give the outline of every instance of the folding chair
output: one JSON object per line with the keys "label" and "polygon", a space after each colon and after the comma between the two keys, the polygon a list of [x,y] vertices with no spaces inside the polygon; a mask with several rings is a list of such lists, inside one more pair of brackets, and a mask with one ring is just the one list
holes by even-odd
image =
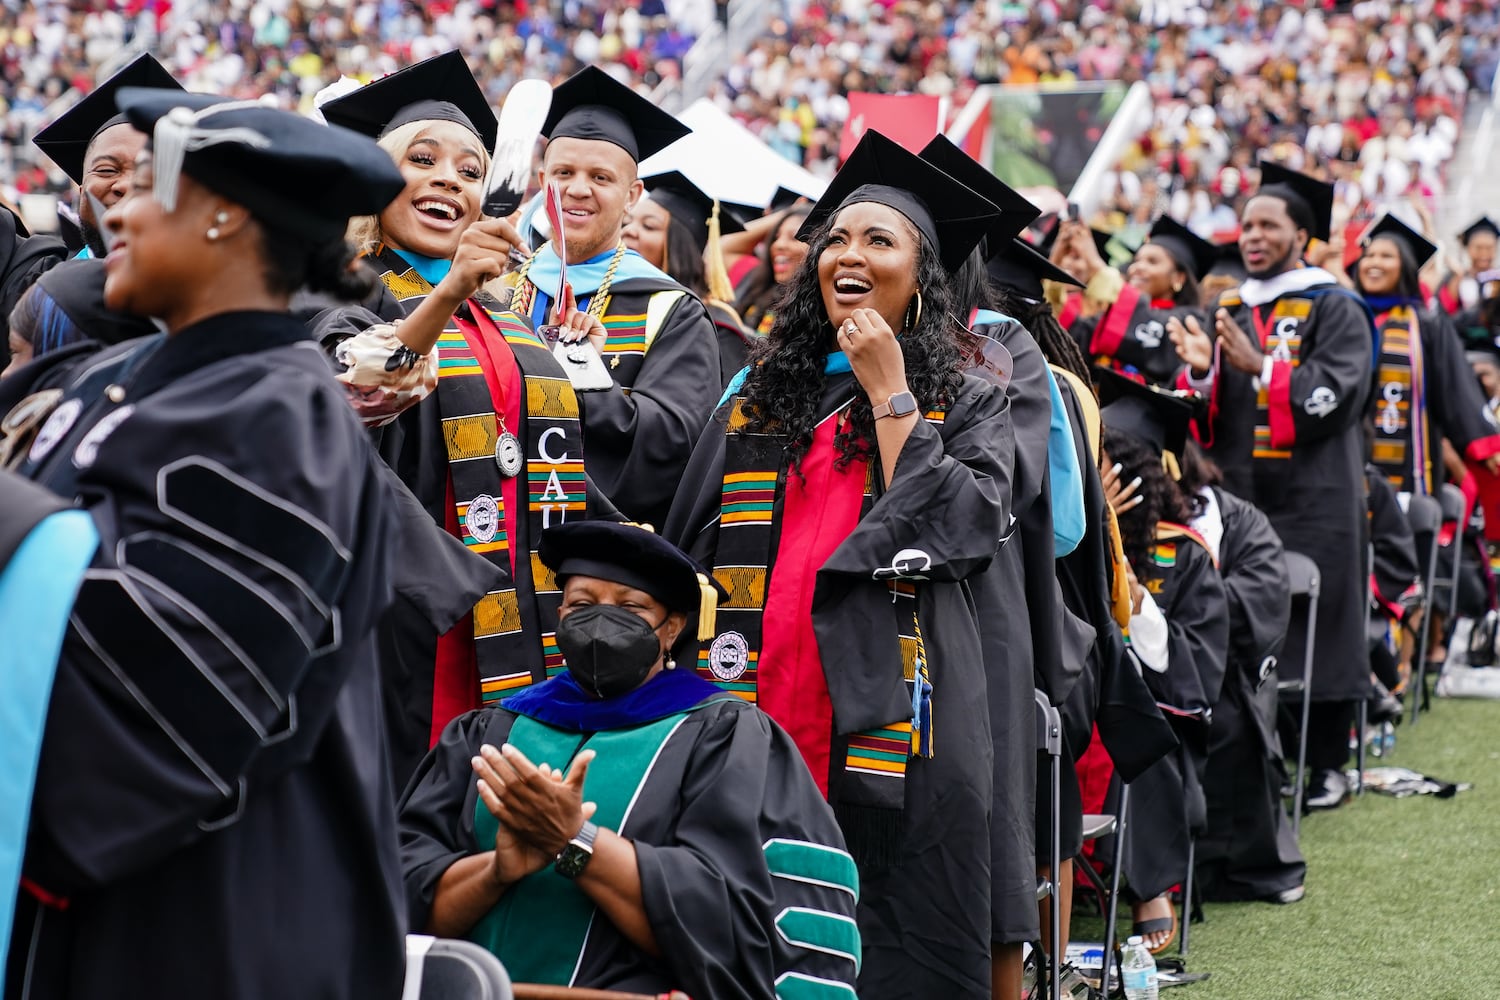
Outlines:
{"label": "folding chair", "polygon": [[[1444,483],[1438,496],[1442,522],[1453,521],[1455,525],[1454,556],[1446,623],[1451,630],[1457,619],[1458,599],[1466,523],[1464,517],[1467,504],[1461,489],[1450,483]],[[1417,669],[1412,721],[1414,727],[1423,706],[1428,707],[1426,675],[1427,650],[1424,645],[1417,657]],[[1428,633],[1424,627],[1424,637]]]}
{"label": "folding chair", "polygon": [[[1364,779],[1366,763],[1366,732],[1368,724],[1369,698],[1359,699],[1356,705],[1356,782],[1354,792],[1355,796],[1362,796],[1364,788]],[[1373,612],[1371,596],[1367,593],[1364,605],[1364,621],[1362,633],[1367,644],[1372,620]],[[1368,580],[1372,578],[1375,555],[1373,541],[1367,545],[1365,578]]]}
{"label": "folding chair", "polygon": [[1301,680],[1278,680],[1278,694],[1301,694],[1301,710],[1297,764],[1294,785],[1293,825],[1295,837],[1300,840],[1300,823],[1303,807],[1303,791],[1306,768],[1306,749],[1310,716],[1310,697],[1314,659],[1318,604],[1321,587],[1321,579],[1319,569],[1312,559],[1302,554],[1287,550],[1284,554],[1290,585],[1290,593],[1293,598],[1302,597],[1307,599],[1307,639],[1304,652],[1303,674]]}
{"label": "folding chair", "polygon": [[[1062,933],[1061,897],[1057,887],[1061,872],[1061,763],[1062,743],[1061,716],[1044,692],[1037,690],[1035,694],[1035,718],[1038,750],[1047,754],[1050,764],[1049,802],[1051,835],[1048,855],[1052,876],[1050,880],[1039,880],[1037,895],[1038,902],[1050,894],[1052,900],[1050,926],[1054,952],[1061,941]],[[1049,954],[1050,987],[1045,995],[1055,1000],[1061,997],[1062,967],[1065,955]],[[1046,953],[1046,949],[1040,949],[1038,954]]]}
{"label": "folding chair", "polygon": [[650,995],[606,990],[548,985],[516,983],[515,988],[515,1000],[689,1000],[686,994],[679,991]]}
{"label": "folding chair", "polygon": [[1129,784],[1122,781],[1118,816],[1084,814],[1082,825],[1082,836],[1085,843],[1113,833],[1116,834],[1116,862],[1113,867],[1110,884],[1106,886],[1087,858],[1080,858],[1074,869],[1082,872],[1095,891],[1105,902],[1105,929],[1104,952],[1102,961],[1100,992],[1107,998],[1110,994],[1111,961],[1117,961],[1117,915],[1122,867],[1118,860],[1124,856],[1129,795]]}
{"label": "folding chair", "polygon": [[1411,713],[1411,725],[1415,726],[1421,712],[1421,697],[1419,685],[1425,684],[1421,665],[1425,664],[1433,612],[1439,550],[1439,538],[1444,510],[1439,501],[1428,495],[1412,494],[1407,511],[1407,518],[1414,535],[1419,538],[1425,535],[1430,537],[1428,551],[1422,561],[1424,568],[1422,583],[1427,604],[1413,658],[1417,661],[1417,685],[1412,686],[1419,692],[1412,700]]}
{"label": "folding chair", "polygon": [[506,970],[497,957],[485,948],[468,941],[437,938],[424,935],[408,935],[406,940],[407,962],[402,1000],[512,1000],[516,995]]}

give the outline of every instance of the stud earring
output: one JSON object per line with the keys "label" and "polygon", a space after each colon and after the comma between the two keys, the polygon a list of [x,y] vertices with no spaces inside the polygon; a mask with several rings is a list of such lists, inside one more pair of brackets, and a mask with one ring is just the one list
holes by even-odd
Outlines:
{"label": "stud earring", "polygon": [[209,228],[206,232],[206,237],[209,242],[215,241],[221,236],[220,231],[217,226]]}
{"label": "stud earring", "polygon": [[228,222],[230,218],[229,214],[224,211],[218,211],[214,217],[215,225],[209,228],[206,233],[207,239],[211,242],[216,240],[220,237],[221,233],[218,227]]}

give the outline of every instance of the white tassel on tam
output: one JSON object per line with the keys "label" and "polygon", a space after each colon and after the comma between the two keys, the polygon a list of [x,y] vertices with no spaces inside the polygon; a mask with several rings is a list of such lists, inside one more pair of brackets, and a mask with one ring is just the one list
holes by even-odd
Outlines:
{"label": "white tassel on tam", "polygon": [[266,107],[261,99],[218,104],[195,112],[185,107],[175,107],[158,120],[152,133],[153,196],[168,213],[175,209],[182,166],[187,153],[226,143],[232,143],[259,149],[267,148],[272,144],[267,137],[248,127],[220,129],[200,128],[198,123],[211,116],[230,111]]}

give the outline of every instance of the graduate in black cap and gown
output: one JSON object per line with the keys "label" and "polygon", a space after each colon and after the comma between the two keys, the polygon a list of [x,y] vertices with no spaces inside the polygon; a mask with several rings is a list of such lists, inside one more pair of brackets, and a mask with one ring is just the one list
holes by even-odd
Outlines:
{"label": "graduate in black cap and gown", "polygon": [[641,161],[690,133],[688,128],[598,68],[587,67],[556,88],[543,133],[548,139],[539,181],[559,188],[567,246],[560,249],[550,240],[506,280],[515,287],[512,309],[541,326],[555,310],[564,253],[567,280],[578,307],[601,320],[608,334],[596,348],[611,374],[611,386],[580,397],[584,432],[590,448],[592,477],[620,511],[634,520],[661,525],[676,492],[681,472],[722,388],[715,326],[696,295],[628,249],[620,237],[628,212],[644,191],[636,170]]}
{"label": "graduate in black cap and gown", "polygon": [[[1163,216],[1154,223],[1147,240],[1136,252],[1121,281],[1113,281],[1090,239],[1073,240],[1083,270],[1079,277],[1090,284],[1093,296],[1115,295],[1101,314],[1076,319],[1069,328],[1093,363],[1139,373],[1156,384],[1171,385],[1183,365],[1167,333],[1168,322],[1194,316],[1201,322],[1206,320],[1198,284],[1214,263],[1215,247],[1169,217]],[[1095,277],[1105,273],[1107,280]]]}
{"label": "graduate in black cap and gown", "polygon": [[1292,607],[1282,544],[1261,510],[1222,488],[1220,472],[1194,442],[1187,443],[1180,484],[1194,512],[1189,524],[1218,561],[1228,603],[1230,627],[1226,673],[1220,695],[1213,707],[1204,785],[1208,822],[1197,843],[1196,860],[1204,899],[1227,901],[1250,900],[1290,903],[1302,899],[1306,866],[1294,836],[1280,789],[1285,780],[1284,756],[1277,733],[1278,695],[1274,677]]}
{"label": "graduate in black cap and gown", "polygon": [[988,997],[991,992],[990,828],[993,755],[980,635],[965,583],[985,571],[1008,529],[1013,447],[1005,392],[992,382],[964,375],[948,281],[994,221],[993,205],[874,130],[867,132],[809,218],[804,237],[811,247],[757,364],[735,382],[698,445],[668,522],[667,534],[709,566],[730,594],[713,635],[695,650],[699,673],[754,701],[787,729],[835,810],[861,873],[862,997]]}
{"label": "graduate in black cap and gown", "polygon": [[1442,443],[1446,438],[1467,464],[1481,467],[1493,477],[1500,469],[1500,432],[1488,417],[1484,399],[1463,356],[1462,345],[1450,318],[1424,305],[1418,273],[1438,248],[1393,215],[1386,214],[1372,224],[1360,238],[1361,256],[1349,267],[1357,289],[1375,315],[1381,338],[1376,388],[1369,403],[1374,435],[1370,459],[1398,493],[1434,494],[1445,480]]}
{"label": "graduate in black cap and gown", "polygon": [[1495,268],[1497,243],[1500,239],[1500,225],[1486,216],[1482,216],[1458,234],[1468,260],[1468,272],[1451,274],[1445,277],[1438,291],[1438,303],[1449,316],[1456,317],[1461,313],[1477,309],[1483,299],[1481,275]]}
{"label": "graduate in black cap and gown", "polygon": [[102,260],[82,259],[61,262],[43,274],[21,298],[11,316],[10,337],[10,364],[0,375],[5,378],[33,359],[67,347],[89,341],[104,347],[157,332],[157,326],[147,318],[120,313],[106,307],[103,299],[106,275]]}
{"label": "graduate in black cap and gown", "polygon": [[132,191],[99,221],[116,241],[106,261],[108,307],[161,320],[167,332],[96,352],[84,348],[55,352],[0,384],[5,456],[18,473],[89,513],[99,537],[98,552],[83,579],[56,662],[30,807],[17,923],[11,936],[7,997],[395,997],[400,991],[404,922],[372,629],[390,598],[387,580],[391,512],[380,463],[302,324],[285,312],[292,292],[303,285],[344,291],[352,262],[341,239],[349,217],[377,210],[402,188],[399,173],[368,139],[258,104],[126,87],[117,98],[133,127],[154,137],[135,169]]}
{"label": "graduate in black cap and gown", "polygon": [[[1116,857],[1114,836],[1098,844],[1093,855],[1121,865],[1134,915],[1133,931],[1154,951],[1164,950],[1176,931],[1176,915],[1166,892],[1187,878],[1190,838],[1205,827],[1206,813],[1203,786],[1212,706],[1218,701],[1225,673],[1230,621],[1224,585],[1206,541],[1185,524],[1192,514],[1171,473],[1184,447],[1193,405],[1192,397],[1141,382],[1108,369],[1096,368],[1102,406],[1104,463],[1120,463],[1123,477],[1138,478],[1140,503],[1117,512],[1130,570],[1133,606],[1127,636],[1129,655],[1178,736],[1180,749],[1129,780],[1131,796],[1124,856]],[[1119,784],[1096,743],[1079,763],[1084,808],[1090,812],[1117,812]]]}
{"label": "graduate in black cap and gown", "polygon": [[[1054,558],[1075,548],[1084,533],[1083,486],[1074,440],[1055,378],[1033,337],[1017,319],[989,307],[996,304],[985,259],[989,246],[1008,246],[1040,212],[946,138],[939,135],[923,149],[921,156],[993,203],[1001,213],[954,283],[977,279],[976,302],[955,302],[956,314],[968,317],[974,349],[988,350],[990,341],[1002,347],[999,377],[1003,379],[1015,442],[1011,500],[1014,522],[989,569],[970,582],[983,644],[994,751],[994,802],[991,818],[992,941],[994,945],[994,996],[1020,997],[1023,973],[1023,946],[1040,938],[1041,930],[1035,894],[1037,771],[1034,689],[1043,689],[1055,704],[1063,703],[1080,672],[1094,633],[1062,606]],[[981,362],[970,372],[985,378],[987,367]]]}
{"label": "graduate in black cap and gown", "polygon": [[861,945],[854,917],[861,881],[836,823],[788,735],[762,712],[671,659],[673,641],[710,635],[720,590],[693,561],[655,533],[634,524],[571,523],[545,532],[539,557],[565,588],[559,634],[568,670],[493,706],[454,719],[424,763],[402,801],[400,827],[404,871],[413,928],[478,942],[500,956],[515,981],[664,995],[673,990],[713,998],[853,998]]}
{"label": "graduate in black cap and gown", "polygon": [[[434,521],[489,563],[500,579],[460,621],[438,636],[424,614],[397,614],[381,637],[397,781],[404,783],[451,718],[561,672],[562,658],[554,637],[560,591],[535,554],[545,527],[613,510],[589,479],[579,400],[566,374],[527,320],[480,290],[483,283],[500,275],[519,237],[508,221],[479,218],[497,122],[461,55],[454,51],[414,65],[321,106],[326,118],[375,136],[400,167],[407,187],[379,216],[357,221],[352,230],[367,262],[410,315],[396,327],[361,309],[338,309],[313,322],[368,422],[378,424],[379,451]],[[599,323],[575,308],[565,320],[603,335]]]}
{"label": "graduate in black cap and gown", "polygon": [[1314,638],[1306,635],[1304,616],[1294,616],[1281,661],[1288,672],[1300,674],[1305,641],[1316,642],[1308,752],[1310,808],[1333,808],[1349,795],[1343,773],[1355,703],[1370,694],[1368,663],[1363,655],[1364,609],[1368,596],[1364,535],[1363,434],[1361,425],[1374,375],[1378,337],[1366,305],[1327,272],[1301,263],[1309,239],[1328,239],[1334,186],[1268,162],[1262,164],[1262,186],[1243,209],[1240,249],[1249,276],[1238,291],[1221,297],[1210,329],[1192,319],[1173,325],[1172,338],[1187,365],[1181,383],[1211,395],[1207,417],[1198,422],[1198,438],[1223,472],[1226,489],[1257,504],[1289,550],[1308,555],[1319,565],[1324,583]]}
{"label": "graduate in black cap and gown", "polygon": [[734,294],[724,262],[720,237],[745,230],[740,220],[677,170],[649,177],[643,181],[647,194],[632,207],[621,237],[626,246],[700,297],[712,320],[718,339],[721,378],[724,385],[743,368],[754,336],[733,308]]}

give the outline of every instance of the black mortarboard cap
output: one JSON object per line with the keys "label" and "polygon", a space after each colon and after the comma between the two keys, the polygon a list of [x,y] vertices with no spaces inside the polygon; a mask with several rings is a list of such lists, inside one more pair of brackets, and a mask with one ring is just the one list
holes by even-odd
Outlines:
{"label": "black mortarboard cap", "polygon": [[1214,244],[1215,258],[1208,271],[1208,275],[1223,275],[1242,282],[1249,276],[1243,261],[1243,256],[1237,242]]}
{"label": "black mortarboard cap", "polygon": [[691,129],[599,68],[589,65],[555,88],[551,108],[541,133],[551,139],[568,137],[609,142],[621,147],[638,163],[690,134]]}
{"label": "black mortarboard cap", "polygon": [[797,237],[808,242],[818,227],[847,205],[864,202],[882,203],[904,215],[934,247],[945,267],[956,272],[998,218],[998,209],[989,201],[937,167],[909,151],[872,128],[867,131],[807,217]]}
{"label": "black mortarboard cap", "polygon": [[111,345],[156,333],[157,326],[148,319],[111,310],[104,305],[105,268],[102,259],[75,259],[61,262],[42,275],[36,283],[37,289],[49,297],[83,335],[102,344]]}
{"label": "black mortarboard cap", "polygon": [[[709,220],[713,212],[714,200],[677,170],[646,178],[643,182],[652,200],[662,206],[671,216],[673,221],[683,225],[692,236],[701,253],[707,244]],[[738,218],[721,206],[719,215],[720,233],[725,234],[743,231],[744,227]]]}
{"label": "black mortarboard cap", "polygon": [[1488,233],[1500,239],[1500,225],[1491,220],[1488,216],[1482,216],[1472,223],[1459,234],[1461,242],[1466,245],[1476,235],[1483,233]]}
{"label": "black mortarboard cap", "polygon": [[1159,451],[1169,451],[1180,457],[1185,447],[1188,427],[1196,408],[1197,395],[1160,388],[1109,368],[1095,366],[1091,372],[1099,393],[1101,418],[1104,426],[1136,437]]}
{"label": "black mortarboard cap", "polygon": [[119,105],[134,126],[151,136],[154,196],[170,209],[175,203],[178,167],[201,184],[246,207],[264,225],[320,243],[340,237],[351,217],[377,214],[405,187],[403,178],[390,156],[370,139],[349,130],[251,101],[227,101],[221,97],[169,92],[157,89],[126,88],[118,94]]}
{"label": "black mortarboard cap", "polygon": [[[1057,217],[1035,248],[1049,258],[1054,247],[1062,226],[1062,217]],[[1110,259],[1109,245],[1113,240],[1115,234],[1090,227],[1091,237],[1100,256],[1108,263]]]}
{"label": "black mortarboard cap", "polygon": [[[701,639],[712,637],[712,615],[720,600],[728,600],[728,592],[696,561],[649,528],[635,524],[595,520],[570,522],[543,531],[537,553],[542,563],[554,571],[560,585],[571,576],[587,576],[628,586],[649,594],[673,612],[687,614],[690,627],[696,615]],[[715,607],[704,610],[703,601],[712,598]]]}
{"label": "black mortarboard cap", "polygon": [[1390,213],[1386,211],[1362,233],[1359,239],[1359,244],[1362,249],[1368,247],[1373,240],[1383,236],[1393,239],[1410,251],[1415,266],[1419,269],[1438,252],[1438,247],[1415,230]]}
{"label": "black mortarboard cap", "polygon": [[1176,261],[1179,267],[1192,274],[1195,279],[1200,280],[1207,274],[1214,264],[1217,254],[1215,246],[1169,216],[1162,216],[1152,225],[1148,242],[1161,247]]}
{"label": "black mortarboard cap", "polygon": [[99,133],[112,126],[126,123],[126,118],[118,109],[116,99],[118,91],[126,87],[152,88],[182,93],[184,87],[151,55],[143,53],[88,94],[35,135],[33,142],[76,183],[81,183],[87,169],[86,160],[88,147]]}
{"label": "black mortarboard cap", "polygon": [[1033,301],[1042,301],[1045,296],[1043,280],[1053,280],[1063,284],[1083,288],[1084,284],[1068,272],[1058,267],[1023,239],[1014,236],[1002,242],[998,251],[988,249],[987,270],[993,284]]}
{"label": "black mortarboard cap", "polygon": [[807,196],[799,192],[783,186],[778,186],[767,208],[767,213],[778,213],[786,210]]}
{"label": "black mortarboard cap", "polygon": [[1310,237],[1325,241],[1329,240],[1335,189],[1334,185],[1270,161],[1261,161],[1261,186],[1255,194],[1275,197],[1288,202],[1299,202],[1311,216]]}
{"label": "black mortarboard cap", "polygon": [[320,109],[327,121],[378,139],[398,127],[417,121],[446,121],[458,124],[475,133],[487,152],[493,153],[497,138],[498,122],[488,100],[461,53],[455,50],[424,60],[373,81],[357,90],[323,104]]}
{"label": "black mortarboard cap", "polygon": [[992,203],[999,213],[985,237],[993,244],[998,245],[1005,239],[1014,236],[1040,216],[1041,210],[981,165],[945,136],[937,135],[922,149],[920,156]]}

